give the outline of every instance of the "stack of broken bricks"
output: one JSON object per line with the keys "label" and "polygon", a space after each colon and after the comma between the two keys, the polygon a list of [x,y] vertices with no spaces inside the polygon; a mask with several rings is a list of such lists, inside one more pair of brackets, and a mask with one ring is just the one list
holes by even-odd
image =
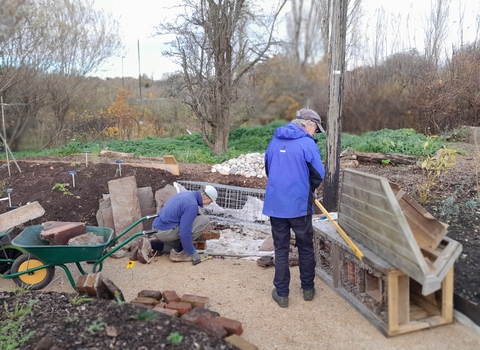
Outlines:
{"label": "stack of broken bricks", "polygon": [[[136,298],[129,302],[130,304],[157,312],[172,317],[177,317],[187,322],[195,324],[209,333],[223,338],[242,350],[255,350],[259,348],[241,337],[243,330],[241,322],[229,318],[223,317],[217,312],[209,310],[210,300],[208,297],[189,294],[183,294],[180,298],[174,290],[157,291],[153,290],[143,290],[138,293]],[[81,275],[76,282],[76,289],[78,293],[119,302],[125,302],[124,297],[120,289],[116,286],[108,279],[102,276],[100,272],[86,275]]]}

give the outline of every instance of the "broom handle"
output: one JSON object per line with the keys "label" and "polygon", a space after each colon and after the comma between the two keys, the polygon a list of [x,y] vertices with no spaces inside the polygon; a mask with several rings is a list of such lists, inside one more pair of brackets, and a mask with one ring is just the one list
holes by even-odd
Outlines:
{"label": "broom handle", "polygon": [[315,203],[317,206],[328,219],[336,229],[348,245],[353,251],[359,260],[362,261],[363,254],[360,250],[353,242],[340,226],[336,223],[328,212],[321,204],[318,200],[315,199]]}

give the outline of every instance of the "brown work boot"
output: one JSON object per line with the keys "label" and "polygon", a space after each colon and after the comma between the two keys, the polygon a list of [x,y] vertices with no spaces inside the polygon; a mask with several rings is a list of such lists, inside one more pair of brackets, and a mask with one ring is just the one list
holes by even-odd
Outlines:
{"label": "brown work boot", "polygon": [[172,249],[169,256],[170,260],[176,262],[185,262],[192,261],[192,257],[187,253],[185,251],[177,252],[173,249]]}

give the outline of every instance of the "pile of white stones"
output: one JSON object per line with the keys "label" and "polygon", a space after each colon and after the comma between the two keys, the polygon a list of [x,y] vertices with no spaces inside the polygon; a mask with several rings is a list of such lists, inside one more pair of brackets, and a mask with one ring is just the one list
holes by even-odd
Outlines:
{"label": "pile of white stones", "polygon": [[220,164],[216,164],[212,166],[211,172],[217,172],[223,175],[241,175],[247,177],[247,178],[254,177],[262,178],[266,176],[264,166],[264,153],[252,153],[244,155],[243,154],[236,158],[231,159]]}

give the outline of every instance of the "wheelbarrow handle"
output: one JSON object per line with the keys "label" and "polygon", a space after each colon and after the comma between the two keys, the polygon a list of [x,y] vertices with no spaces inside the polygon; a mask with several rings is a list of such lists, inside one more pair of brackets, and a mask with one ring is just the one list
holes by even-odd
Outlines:
{"label": "wheelbarrow handle", "polygon": [[112,239],[109,245],[111,245],[119,239],[136,226],[140,223],[146,220],[157,217],[158,215],[156,214],[154,215],[148,215],[141,218],[137,220],[128,227],[119,235]]}

